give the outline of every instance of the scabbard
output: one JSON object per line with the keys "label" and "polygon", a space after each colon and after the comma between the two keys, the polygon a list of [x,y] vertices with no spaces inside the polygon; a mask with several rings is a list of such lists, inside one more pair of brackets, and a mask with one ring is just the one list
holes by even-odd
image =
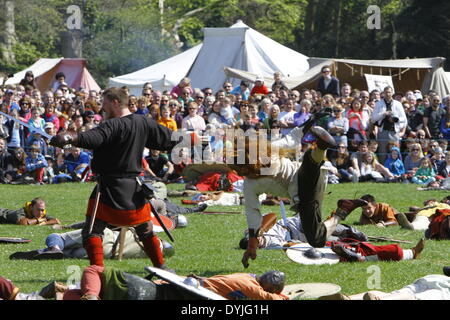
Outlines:
{"label": "scabbard", "polygon": [[160,225],[163,229],[164,231],[172,242],[176,241],[175,240],[170,232],[167,228],[152,204],[151,200],[150,202],[151,210],[154,215],[158,221]]}
{"label": "scabbard", "polygon": [[101,194],[100,189],[101,185],[100,183],[100,179],[98,179],[94,206],[93,213],[91,214],[91,218],[89,230],[89,234],[91,234],[93,229],[94,222],[95,220],[98,207],[99,201]]}

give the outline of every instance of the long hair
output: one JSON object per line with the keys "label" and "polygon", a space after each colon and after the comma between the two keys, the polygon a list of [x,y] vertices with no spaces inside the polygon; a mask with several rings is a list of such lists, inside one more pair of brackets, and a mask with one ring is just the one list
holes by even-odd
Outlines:
{"label": "long hair", "polygon": [[[227,165],[232,169],[236,171],[238,175],[251,178],[258,178],[263,176],[261,173],[261,169],[270,167],[273,158],[272,149],[270,142],[264,134],[259,134],[257,138],[254,136],[244,136],[244,143],[242,143],[241,137],[235,136],[234,137],[232,145],[232,155],[233,163]],[[279,151],[279,158],[286,156],[288,150],[280,149]]]}

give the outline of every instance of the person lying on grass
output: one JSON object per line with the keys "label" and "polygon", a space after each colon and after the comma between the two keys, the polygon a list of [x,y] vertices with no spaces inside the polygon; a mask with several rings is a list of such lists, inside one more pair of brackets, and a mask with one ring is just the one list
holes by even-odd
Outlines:
{"label": "person lying on grass", "polygon": [[28,226],[29,225],[49,225],[60,224],[60,221],[58,219],[48,216],[46,210],[45,205],[45,201],[41,198],[35,198],[30,201],[26,202],[24,207],[16,210],[13,210],[4,208],[0,208],[0,224],[16,224]]}

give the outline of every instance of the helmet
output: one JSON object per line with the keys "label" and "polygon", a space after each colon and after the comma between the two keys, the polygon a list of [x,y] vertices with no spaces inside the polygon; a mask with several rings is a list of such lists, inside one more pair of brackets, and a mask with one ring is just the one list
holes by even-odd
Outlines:
{"label": "helmet", "polygon": [[196,279],[192,277],[186,277],[188,278],[184,279],[183,283],[187,285],[194,286],[192,287],[197,287],[198,289],[199,285],[199,281]]}
{"label": "helmet", "polygon": [[173,246],[168,242],[164,240],[160,239],[161,243],[161,249],[163,252],[165,258],[168,258],[174,255],[175,251]]}
{"label": "helmet", "polygon": [[177,229],[179,226],[180,228],[182,227],[186,227],[188,224],[187,218],[183,215],[179,214],[178,216],[177,214],[176,221],[176,225]]}

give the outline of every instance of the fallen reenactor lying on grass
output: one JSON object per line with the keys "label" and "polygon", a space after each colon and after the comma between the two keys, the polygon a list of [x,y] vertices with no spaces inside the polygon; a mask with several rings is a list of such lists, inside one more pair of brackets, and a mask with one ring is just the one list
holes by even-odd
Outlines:
{"label": "fallen reenactor lying on grass", "polygon": [[[60,300],[64,293],[63,300],[174,300],[198,300],[204,298],[194,290],[190,291],[167,281],[159,280],[151,281],[122,271],[114,268],[92,265],[84,269],[79,289],[69,289],[61,283],[54,282],[47,286],[39,292],[35,292],[30,294],[20,293],[19,288],[14,285],[12,281],[0,277],[0,300],[40,300],[54,298]],[[259,276],[246,273],[235,273],[227,275],[218,275],[206,278],[201,277],[191,274],[182,283],[201,287],[212,291],[211,295],[216,294],[230,300],[289,300],[288,296],[281,294],[285,284],[285,273],[278,271],[269,271]]]}
{"label": "fallen reenactor lying on grass", "polygon": [[47,225],[60,224],[60,221],[58,219],[47,216],[45,205],[45,201],[40,198],[34,198],[33,200],[26,202],[24,207],[19,209],[15,210],[0,208],[0,224],[6,224],[33,225]]}
{"label": "fallen reenactor lying on grass", "polygon": [[[282,218],[276,222],[276,216],[274,213],[270,213],[263,216],[263,220],[258,237],[258,249],[268,249],[288,246],[294,243],[307,242],[306,236],[303,232],[299,215],[297,213],[295,216],[286,218],[286,226]],[[352,227],[338,223],[335,230],[327,240],[330,241],[342,239],[346,238],[350,238],[362,241],[367,241],[368,239],[366,235]],[[241,249],[246,249],[248,244],[249,234],[247,229],[244,233],[244,238],[240,241],[239,245]]]}
{"label": "fallen reenactor lying on grass", "polygon": [[[46,248],[24,252],[16,252],[11,255],[9,259],[41,260],[52,259],[75,258],[84,258],[88,256],[82,244],[82,230],[84,222],[71,225],[76,230],[59,234],[55,233],[49,235],[46,240]],[[162,216],[166,216],[171,219],[165,222],[167,227],[171,229],[167,222],[175,227],[187,227],[187,219],[180,212],[188,213],[193,212],[200,207],[192,208],[187,208],[171,203],[167,205],[168,202],[160,199],[154,199],[153,204],[157,212]],[[123,258],[142,258],[146,257],[141,244],[133,228],[129,228],[125,235],[125,239],[123,253]],[[115,258],[118,252],[119,234],[120,228],[114,228],[112,225],[111,228],[106,228],[104,233],[103,242],[103,253],[106,258]],[[169,257],[173,251],[173,247],[166,241],[159,239],[161,243],[161,247],[165,256]],[[159,224],[154,217],[154,224]]]}
{"label": "fallen reenactor lying on grass", "polygon": [[341,293],[338,293],[333,295],[321,297],[319,300],[450,300],[450,267],[444,267],[443,269],[444,275],[435,274],[427,275],[414,281],[413,283],[402,288],[389,293],[378,291],[370,291],[349,296]]}

